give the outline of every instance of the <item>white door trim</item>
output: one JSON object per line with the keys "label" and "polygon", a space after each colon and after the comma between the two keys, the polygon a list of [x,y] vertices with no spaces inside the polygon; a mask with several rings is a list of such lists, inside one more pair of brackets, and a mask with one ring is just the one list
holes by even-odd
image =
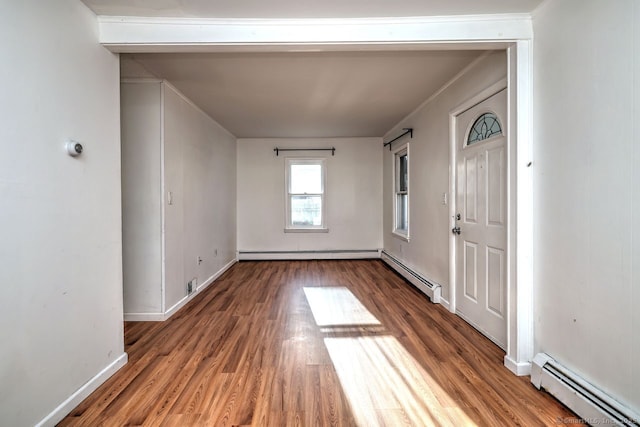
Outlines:
{"label": "white door trim", "polygon": [[509,118],[509,136],[514,139],[513,149],[509,153],[510,166],[509,170],[511,187],[507,187],[508,195],[514,202],[509,203],[508,219],[511,225],[508,231],[508,241],[515,250],[513,258],[508,263],[508,278],[515,285],[508,290],[509,315],[508,328],[508,349],[504,360],[505,366],[518,375],[529,375],[534,354],[533,275],[533,180],[532,172],[533,160],[533,97],[532,42],[528,40],[521,40],[507,49],[508,56],[509,102],[508,110]]}
{"label": "white door trim", "polygon": [[[508,224],[507,235],[507,350],[504,360],[505,366],[517,375],[530,375],[533,352],[534,331],[533,326],[533,257],[533,218],[532,214],[533,204],[531,167],[532,116],[532,77],[531,70],[532,62],[530,41],[519,41],[507,49],[508,61],[507,78],[494,83],[451,111],[449,115],[450,155],[450,228],[455,227],[456,201],[456,169],[457,147],[456,116],[506,87],[508,91],[507,122],[507,199],[508,206],[507,217]],[[451,233],[449,240],[449,311],[456,313],[456,237]]]}

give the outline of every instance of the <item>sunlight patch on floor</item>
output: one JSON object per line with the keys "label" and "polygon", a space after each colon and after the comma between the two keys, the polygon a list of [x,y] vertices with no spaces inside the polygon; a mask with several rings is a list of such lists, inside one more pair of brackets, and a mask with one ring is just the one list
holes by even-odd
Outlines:
{"label": "sunlight patch on floor", "polygon": [[371,337],[325,338],[324,341],[352,410],[354,418],[359,426],[409,425],[416,426],[471,426],[475,425],[428,373],[423,369],[393,336],[375,336]]}
{"label": "sunlight patch on floor", "polygon": [[345,287],[304,287],[303,289],[313,314],[316,324],[321,327],[326,326],[334,326],[347,325],[351,326],[366,325],[380,325],[380,321],[367,310],[364,306],[353,294],[350,290]]}
{"label": "sunlight patch on floor", "polygon": [[473,422],[458,405],[409,353],[395,337],[388,334],[384,326],[359,300],[347,287],[305,287],[303,289],[317,325],[325,336],[324,342],[357,424],[362,427],[385,426],[475,426]]}

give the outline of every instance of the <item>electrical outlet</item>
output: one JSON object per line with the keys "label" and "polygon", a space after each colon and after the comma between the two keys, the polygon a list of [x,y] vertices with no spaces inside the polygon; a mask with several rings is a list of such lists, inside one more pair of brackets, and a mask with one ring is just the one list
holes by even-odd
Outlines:
{"label": "electrical outlet", "polygon": [[197,256],[197,265],[200,265],[202,263],[203,259],[199,256]]}

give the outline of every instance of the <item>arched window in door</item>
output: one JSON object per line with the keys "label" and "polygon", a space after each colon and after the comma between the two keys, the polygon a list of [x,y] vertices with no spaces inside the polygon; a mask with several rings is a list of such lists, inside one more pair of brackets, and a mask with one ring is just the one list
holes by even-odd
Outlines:
{"label": "arched window in door", "polygon": [[471,128],[468,136],[466,145],[468,146],[484,140],[496,135],[502,135],[502,127],[496,114],[489,112],[483,114],[476,119]]}

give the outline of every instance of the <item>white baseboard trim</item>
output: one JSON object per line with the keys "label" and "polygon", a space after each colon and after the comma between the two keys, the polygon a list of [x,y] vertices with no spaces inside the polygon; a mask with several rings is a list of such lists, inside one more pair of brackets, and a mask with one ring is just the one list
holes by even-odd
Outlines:
{"label": "white baseboard trim", "polygon": [[441,297],[440,298],[440,304],[444,307],[449,311],[451,311],[451,306],[449,301]]}
{"label": "white baseboard trim", "polygon": [[344,250],[290,251],[238,251],[238,260],[252,260],[256,261],[263,260],[321,260],[344,259],[380,259],[380,249],[366,249],[364,250]]}
{"label": "white baseboard trim", "polygon": [[126,364],[128,360],[128,353],[124,353],[106,367],[81,387],[37,424],[36,427],[50,427],[54,426],[59,422],[101,385]]}
{"label": "white baseboard trim", "polygon": [[532,365],[531,362],[517,362],[511,358],[505,355],[504,360],[504,366],[517,376],[527,376],[531,374]]}
{"label": "white baseboard trim", "polygon": [[210,285],[229,269],[239,260],[235,258],[230,261],[217,272],[208,279],[201,284],[196,286],[196,292],[200,292]]}
{"label": "white baseboard trim", "polygon": [[184,297],[166,311],[163,320],[167,320],[172,316],[198,294],[201,292],[237,262],[237,259],[234,258],[217,272],[207,279],[200,285],[196,285],[196,289],[191,294]]}
{"label": "white baseboard trim", "polygon": [[162,321],[164,321],[168,319],[187,303],[190,299],[198,293],[197,288],[196,289],[191,295],[186,295],[164,313]]}
{"label": "white baseboard trim", "polygon": [[165,320],[164,313],[124,313],[124,321],[161,321]]}
{"label": "white baseboard trim", "polygon": [[210,285],[230,268],[238,261],[236,257],[230,261],[217,272],[200,284],[196,288],[191,294],[184,297],[171,307],[164,313],[124,313],[124,321],[164,321],[168,319],[176,313],[181,308],[189,302],[189,300],[201,292]]}

